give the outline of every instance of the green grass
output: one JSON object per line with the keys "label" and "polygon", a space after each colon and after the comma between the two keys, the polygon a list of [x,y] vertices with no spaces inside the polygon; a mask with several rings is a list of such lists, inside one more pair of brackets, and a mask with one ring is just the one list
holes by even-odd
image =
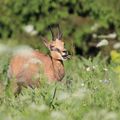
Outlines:
{"label": "green grass", "polygon": [[117,74],[113,70],[113,64],[108,64],[105,59],[102,59],[98,56],[92,59],[87,59],[83,58],[79,59],[76,57],[74,57],[70,60],[65,62],[66,75],[62,82],[59,82],[51,84],[44,82],[43,83],[40,88],[33,89],[29,88],[24,88],[19,96],[15,97],[10,91],[9,87],[7,87],[8,79],[7,81],[6,73],[9,61],[10,55],[6,54],[0,56],[0,81],[1,85],[0,86],[1,90],[0,99],[0,120],[97,120],[120,120],[120,89],[119,91],[120,83]]}

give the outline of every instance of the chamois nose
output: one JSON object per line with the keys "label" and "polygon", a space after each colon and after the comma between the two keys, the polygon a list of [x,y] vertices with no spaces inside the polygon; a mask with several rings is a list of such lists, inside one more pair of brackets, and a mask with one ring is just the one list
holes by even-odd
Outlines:
{"label": "chamois nose", "polygon": [[70,56],[67,50],[63,50],[65,51],[62,51],[62,56],[64,60],[69,59],[70,59]]}
{"label": "chamois nose", "polygon": [[63,53],[63,55],[67,55],[68,54],[67,50],[62,51]]}

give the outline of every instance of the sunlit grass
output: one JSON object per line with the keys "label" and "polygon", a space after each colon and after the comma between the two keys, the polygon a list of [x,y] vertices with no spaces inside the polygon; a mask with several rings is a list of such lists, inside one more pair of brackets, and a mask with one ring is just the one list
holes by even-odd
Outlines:
{"label": "sunlit grass", "polygon": [[41,120],[86,120],[96,120],[96,118],[99,120],[115,120],[120,119],[120,92],[119,88],[120,84],[117,74],[114,71],[112,63],[108,64],[105,59],[102,59],[98,56],[92,59],[89,59],[73,57],[71,60],[65,62],[66,75],[62,81],[60,82],[50,84],[46,82],[42,82],[42,84],[40,88],[33,89],[29,88],[23,88],[22,93],[15,97],[11,92],[8,86],[10,85],[7,78],[7,70],[10,57],[10,54],[5,54],[0,56],[0,89],[1,87],[0,94],[0,119],[3,120],[9,119],[10,120],[36,120],[40,119]]}

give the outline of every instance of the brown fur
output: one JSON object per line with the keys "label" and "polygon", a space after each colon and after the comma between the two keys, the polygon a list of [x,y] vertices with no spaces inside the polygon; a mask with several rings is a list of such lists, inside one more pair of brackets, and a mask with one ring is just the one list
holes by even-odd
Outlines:
{"label": "brown fur", "polygon": [[65,74],[63,62],[63,60],[67,58],[68,54],[66,51],[66,49],[64,47],[64,42],[61,40],[57,39],[49,43],[46,41],[44,41],[45,44],[50,51],[50,55],[46,55],[40,52],[34,50],[33,52],[32,50],[30,55],[27,55],[17,54],[11,59],[8,71],[8,75],[9,79],[11,79],[15,78],[16,80],[16,86],[14,92],[15,90],[15,93],[20,91],[21,90],[21,86],[29,86],[33,88],[35,87],[39,87],[40,83],[40,74],[44,74],[45,78],[46,76],[49,82],[54,81],[58,81],[62,80]]}

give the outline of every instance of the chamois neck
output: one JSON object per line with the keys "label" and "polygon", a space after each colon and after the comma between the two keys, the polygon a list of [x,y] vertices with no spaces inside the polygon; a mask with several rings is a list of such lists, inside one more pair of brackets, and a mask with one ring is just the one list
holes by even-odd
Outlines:
{"label": "chamois neck", "polygon": [[65,73],[64,68],[63,61],[61,60],[56,59],[52,58],[51,58],[53,66],[54,74],[55,77],[57,81],[63,80],[61,79],[63,78]]}
{"label": "chamois neck", "polygon": [[53,63],[59,63],[63,64],[63,61],[58,59],[53,58],[51,57]]}

